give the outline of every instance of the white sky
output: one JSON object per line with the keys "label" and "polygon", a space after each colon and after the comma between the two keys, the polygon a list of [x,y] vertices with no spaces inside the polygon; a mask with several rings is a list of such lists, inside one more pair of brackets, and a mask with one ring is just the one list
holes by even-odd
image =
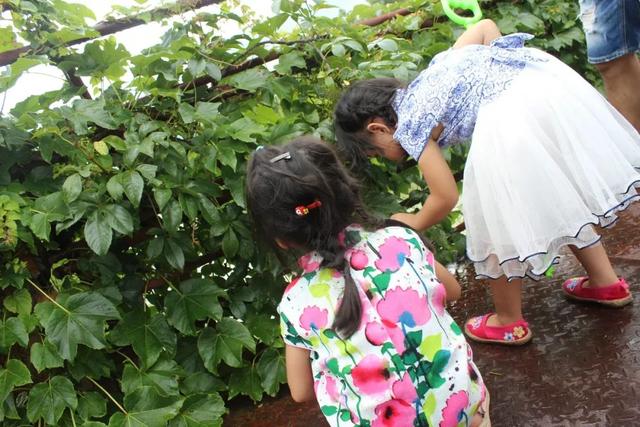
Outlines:
{"label": "white sky", "polygon": [[[56,67],[48,65],[40,65],[32,68],[22,76],[14,86],[4,93],[0,94],[1,115],[6,114],[19,102],[30,96],[39,94],[58,89],[64,84],[64,75]],[[119,43],[123,44],[132,55],[136,55],[146,48],[158,43],[166,28],[156,22],[132,28],[113,35]],[[97,21],[101,21],[112,9],[114,5],[130,7],[138,4],[133,0],[67,0],[67,1],[86,5],[94,12]],[[241,4],[250,6],[257,16],[267,17],[273,15],[271,0],[240,0]],[[345,10],[349,10],[357,4],[366,3],[366,0],[328,0],[327,2],[335,5]],[[239,28],[231,22],[221,27],[222,35],[231,35],[239,33]],[[172,0],[166,1],[158,0],[149,0],[144,4],[150,8],[175,2]],[[324,15],[333,16],[337,15],[337,9],[326,9],[322,11]],[[198,10],[214,12],[219,10],[219,6],[213,5]],[[189,19],[186,17],[176,17],[175,19]]]}

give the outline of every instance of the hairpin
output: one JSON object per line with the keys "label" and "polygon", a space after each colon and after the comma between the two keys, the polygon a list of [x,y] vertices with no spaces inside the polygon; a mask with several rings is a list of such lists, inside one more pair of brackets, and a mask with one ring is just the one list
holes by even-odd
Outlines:
{"label": "hairpin", "polygon": [[258,145],[255,149],[254,151],[258,151],[263,149],[265,148],[261,145]]}
{"label": "hairpin", "polygon": [[295,211],[296,215],[301,216],[305,216],[309,214],[310,209],[319,208],[322,204],[319,200],[315,200],[315,201],[305,206],[306,205],[296,206]]}
{"label": "hairpin", "polygon": [[271,163],[275,163],[281,160],[289,160],[291,159],[291,155],[290,152],[286,152],[284,153],[274,157],[270,160]]}

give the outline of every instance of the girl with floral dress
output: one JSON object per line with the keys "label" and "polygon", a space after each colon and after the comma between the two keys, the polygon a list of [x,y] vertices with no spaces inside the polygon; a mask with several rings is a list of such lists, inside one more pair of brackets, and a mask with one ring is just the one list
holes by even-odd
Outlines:
{"label": "girl with floral dress", "polygon": [[472,318],[465,325],[465,332],[473,340],[503,344],[525,344],[533,336],[522,314],[521,287],[524,276],[538,279],[555,263],[562,248],[568,245],[587,272],[586,276],[566,280],[562,289],[569,298],[617,307],[630,303],[632,299],[627,283],[616,275],[592,225],[608,226],[614,223],[617,213],[639,197],[636,190],[640,183],[640,135],[597,91],[569,67],[545,52],[523,46],[532,35],[514,34],[502,37],[493,21],[485,20],[466,30],[451,49],[435,56],[428,67],[406,87],[395,79],[374,79],[356,83],[345,92],[335,109],[336,135],[339,147],[357,163],[374,154],[398,161],[409,155],[417,161],[430,192],[421,210],[415,214],[401,213],[392,217],[421,231],[439,222],[458,203],[458,190],[451,171],[440,150],[444,146],[472,140],[464,171],[462,208],[466,229],[467,255],[473,261],[478,277],[489,279],[496,312]]}
{"label": "girl with floral dress", "polygon": [[433,255],[413,230],[398,222],[384,224],[370,217],[362,208],[356,183],[337,159],[330,146],[314,138],[301,138],[286,145],[261,148],[252,155],[247,171],[247,196],[249,211],[260,233],[281,249],[305,252],[300,261],[301,274],[287,286],[278,308],[286,351],[287,380],[294,400],[304,401],[316,398],[330,426],[393,427],[420,426],[488,426],[488,396],[462,332],[445,309],[445,301],[460,297],[460,288],[454,277],[434,259]]}

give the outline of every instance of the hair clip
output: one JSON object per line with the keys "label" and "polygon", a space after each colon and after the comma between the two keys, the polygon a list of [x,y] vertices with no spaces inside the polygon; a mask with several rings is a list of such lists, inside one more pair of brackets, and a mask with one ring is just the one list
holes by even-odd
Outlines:
{"label": "hair clip", "polygon": [[263,149],[265,148],[261,145],[258,145],[255,149],[254,151],[258,151]]}
{"label": "hair clip", "polygon": [[296,206],[295,211],[296,215],[301,216],[305,216],[309,214],[310,209],[319,208],[322,204],[319,200],[315,200],[315,201],[305,206],[306,205]]}
{"label": "hair clip", "polygon": [[290,152],[286,152],[277,156],[276,156],[270,160],[271,163],[275,163],[281,160],[289,160],[291,159],[291,155]]}

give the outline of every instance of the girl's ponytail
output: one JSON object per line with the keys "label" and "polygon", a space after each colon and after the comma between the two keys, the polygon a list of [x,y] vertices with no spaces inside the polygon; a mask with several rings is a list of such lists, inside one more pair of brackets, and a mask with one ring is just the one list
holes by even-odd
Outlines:
{"label": "girl's ponytail", "polygon": [[350,275],[349,264],[344,255],[346,248],[340,243],[339,234],[349,225],[357,221],[374,226],[379,223],[366,213],[361,202],[358,183],[338,160],[332,148],[318,139],[310,137],[301,137],[283,146],[269,146],[256,151],[250,159],[247,174],[247,203],[249,212],[260,234],[271,244],[278,240],[292,246],[318,252],[323,258],[322,266],[343,271],[345,283],[343,299],[336,315],[333,327],[343,338],[347,338],[358,329],[361,319],[362,309],[358,289]]}
{"label": "girl's ponytail", "polygon": [[344,259],[343,273],[345,285],[344,286],[342,301],[336,313],[332,327],[338,332],[344,340],[354,334],[358,329],[361,322],[362,314],[362,305],[358,289],[356,284],[351,276],[350,267],[348,261]]}

